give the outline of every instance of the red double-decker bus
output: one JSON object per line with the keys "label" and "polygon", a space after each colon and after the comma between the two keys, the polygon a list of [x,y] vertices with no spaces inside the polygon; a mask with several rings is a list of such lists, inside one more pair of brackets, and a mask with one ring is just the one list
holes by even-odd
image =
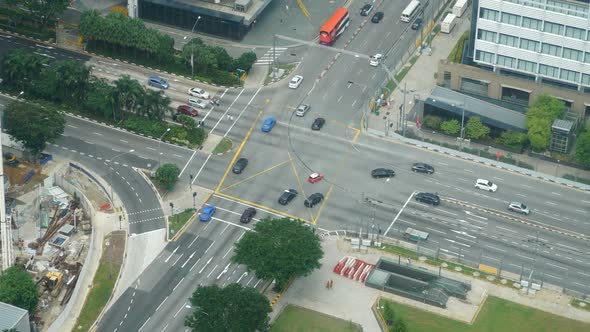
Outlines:
{"label": "red double-decker bus", "polygon": [[326,22],[320,30],[319,39],[320,44],[325,45],[331,46],[336,40],[344,31],[348,27],[350,19],[348,9],[344,8],[338,8],[334,13],[330,19]]}

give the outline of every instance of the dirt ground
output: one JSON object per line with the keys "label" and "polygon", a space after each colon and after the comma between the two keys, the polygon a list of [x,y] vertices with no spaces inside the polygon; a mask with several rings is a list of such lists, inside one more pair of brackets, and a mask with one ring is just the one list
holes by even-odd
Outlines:
{"label": "dirt ground", "polygon": [[[47,178],[47,173],[43,166],[39,165],[34,165],[26,162],[22,162],[16,167],[10,166],[4,163],[4,173],[10,181],[11,187],[8,192],[11,193],[16,193],[18,192],[17,196],[33,189],[37,184],[42,183],[45,178]],[[30,170],[35,170],[35,175],[25,184],[23,180],[25,176]]]}

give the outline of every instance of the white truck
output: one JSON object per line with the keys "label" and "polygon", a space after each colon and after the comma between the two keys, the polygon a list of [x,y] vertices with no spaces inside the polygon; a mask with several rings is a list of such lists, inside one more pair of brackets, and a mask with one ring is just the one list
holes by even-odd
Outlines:
{"label": "white truck", "polygon": [[447,33],[447,34],[451,33],[451,32],[455,25],[457,16],[453,14],[448,14],[441,23],[441,30],[439,30],[443,33]]}
{"label": "white truck", "polygon": [[461,17],[469,5],[469,0],[457,0],[457,1],[453,7],[452,10],[452,14],[456,15],[459,19]]}

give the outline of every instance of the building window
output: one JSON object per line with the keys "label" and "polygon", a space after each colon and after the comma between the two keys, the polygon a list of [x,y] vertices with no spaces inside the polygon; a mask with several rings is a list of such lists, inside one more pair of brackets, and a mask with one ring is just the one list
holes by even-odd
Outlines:
{"label": "building window", "polygon": [[485,8],[481,8],[480,11],[480,18],[493,21],[497,21],[498,14],[499,12],[498,11]]}
{"label": "building window", "polygon": [[540,64],[539,67],[539,74],[546,76],[553,77],[558,77],[558,71],[559,71],[557,67],[550,66],[542,64]]}
{"label": "building window", "polygon": [[565,32],[565,36],[578,39],[583,40],[585,39],[586,31],[583,29],[567,26],[566,27]]}
{"label": "building window", "polygon": [[508,13],[503,12],[501,16],[501,22],[504,23],[514,25],[520,25],[520,16]]}
{"label": "building window", "polygon": [[586,63],[590,63],[590,53],[586,52],[585,54],[585,58],[584,62]]}
{"label": "building window", "polygon": [[479,50],[477,50],[476,53],[476,60],[487,63],[493,63],[493,60],[494,54],[492,53]]}
{"label": "building window", "polygon": [[521,38],[520,41],[520,48],[532,51],[538,52],[540,43],[539,42],[523,38]]}
{"label": "building window", "polygon": [[478,29],[478,39],[492,42],[496,42],[496,32],[488,31],[489,30]]}
{"label": "building window", "polygon": [[563,51],[563,57],[569,59],[582,62],[584,61],[584,53],[581,51],[573,49],[568,48],[564,48]]}
{"label": "building window", "polygon": [[[585,85],[590,86],[590,75],[586,74],[582,74],[582,84]],[[587,114],[590,115],[590,113]]]}
{"label": "building window", "polygon": [[537,19],[527,17],[523,17],[522,20],[522,27],[535,30],[541,31],[542,23],[542,21]]}
{"label": "building window", "polygon": [[501,95],[501,99],[507,101],[515,103],[522,105],[528,106],[529,102],[530,95],[528,92],[521,90],[508,87],[502,87]]}
{"label": "building window", "polygon": [[520,59],[518,61],[518,69],[529,72],[535,73],[536,71],[536,64],[537,63]]}
{"label": "building window", "polygon": [[513,68],[516,68],[516,59],[514,58],[501,55],[498,55],[497,58],[497,64],[501,66]]}
{"label": "building window", "polygon": [[543,43],[542,45],[541,52],[542,53],[551,55],[556,56],[561,56],[561,47],[555,45]]}
{"label": "building window", "polygon": [[543,29],[544,32],[546,32],[559,35],[563,35],[564,26],[560,24],[553,23],[548,21],[545,21]]}
{"label": "building window", "polygon": [[518,38],[516,37],[504,34],[500,34],[499,39],[499,43],[505,45],[513,47],[518,47]]}
{"label": "building window", "polygon": [[579,81],[579,77],[580,73],[574,71],[563,69],[561,69],[560,77],[561,79],[577,83]]}
{"label": "building window", "polygon": [[488,89],[489,83],[469,78],[466,77],[462,77],[461,80],[461,88],[460,88],[462,92],[473,94],[484,96],[488,97]]}

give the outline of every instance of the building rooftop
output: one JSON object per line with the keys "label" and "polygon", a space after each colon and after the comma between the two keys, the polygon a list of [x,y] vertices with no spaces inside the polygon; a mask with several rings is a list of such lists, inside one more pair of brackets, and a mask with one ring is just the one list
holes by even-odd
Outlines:
{"label": "building rooftop", "polygon": [[2,302],[0,302],[0,331],[7,330],[14,328],[17,324],[23,317],[28,316],[28,311],[18,307]]}

